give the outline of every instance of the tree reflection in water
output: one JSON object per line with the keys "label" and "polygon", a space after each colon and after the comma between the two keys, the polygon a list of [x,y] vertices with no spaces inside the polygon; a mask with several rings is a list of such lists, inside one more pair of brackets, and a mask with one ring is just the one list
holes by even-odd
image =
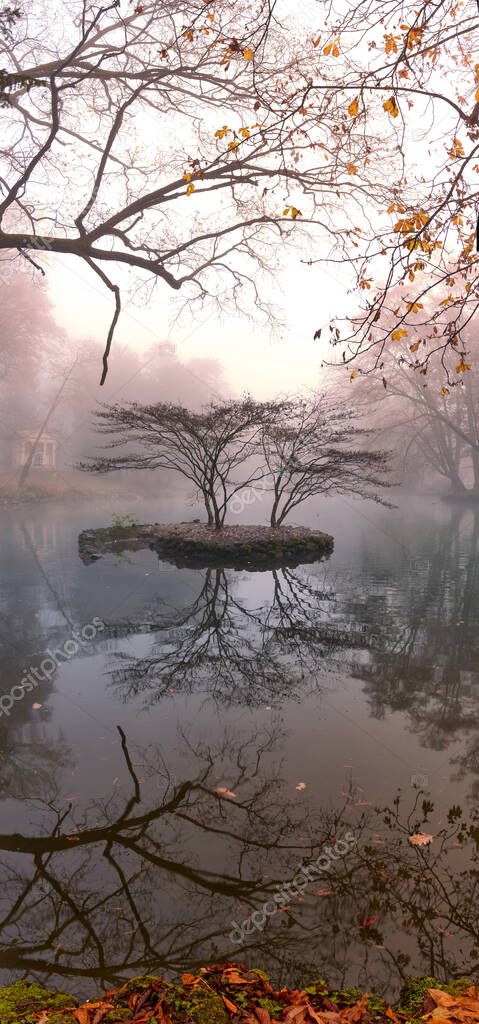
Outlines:
{"label": "tree reflection in water", "polygon": [[142,619],[113,626],[114,634],[131,635],[147,630],[155,635],[149,656],[138,658],[127,653],[117,654],[111,668],[112,679],[118,693],[127,701],[141,694],[148,705],[155,703],[171,692],[203,692],[224,703],[258,706],[265,704],[280,704],[286,699],[299,701],[315,688],[326,670],[333,667],[329,656],[336,650],[364,645],[364,636],[341,625],[337,626],[335,614],[336,596],[333,589],[320,576],[300,570],[281,569],[270,572],[271,596],[259,607],[251,607],[236,594],[237,573],[218,568],[203,571],[201,589],[193,602],[179,610],[166,609],[163,614],[144,615]]}
{"label": "tree reflection in water", "polygon": [[[2,891],[0,929],[3,968],[81,991],[83,977],[87,991],[118,983],[135,973],[171,971],[196,966],[208,960],[234,957],[267,967],[279,981],[297,982],[319,972],[339,984],[357,982],[392,992],[413,968],[450,978],[473,969],[479,942],[477,927],[479,826],[476,819],[467,825],[457,807],[429,848],[412,848],[407,837],[429,821],[432,809],[418,797],[409,817],[401,811],[399,799],[387,813],[360,810],[348,801],[339,811],[319,811],[289,796],[278,765],[269,761],[281,737],[277,728],[240,740],[229,733],[215,749],[184,735],[185,753],[193,754],[197,770],[181,782],[172,777],[157,746],[130,753],[125,735],[119,730],[128,788],[80,811],[54,804],[55,785],[36,805],[40,820],[33,835],[0,834]],[[241,921],[271,896],[279,882],[289,879],[350,828],[357,844],[270,921],[265,931],[253,931],[240,949],[229,940],[233,920]],[[227,778],[234,798],[218,793],[218,778]],[[136,775],[139,762],[144,782]]]}
{"label": "tree reflection in water", "polygon": [[419,736],[422,745],[437,750],[446,750],[459,739],[467,740],[467,750],[455,760],[459,767],[459,778],[469,771],[477,773],[479,766],[479,747],[475,736],[479,723],[479,514],[473,514],[471,523],[462,524],[459,511],[438,529],[431,530],[422,552],[409,573],[405,573],[393,596],[384,594],[382,602],[369,602],[366,595],[364,614],[370,622],[374,619],[376,636],[367,658],[351,662],[351,673],[365,682],[373,716],[380,718],[395,710],[407,713],[411,729]]}
{"label": "tree reflection in water", "polygon": [[[60,782],[76,757],[61,733],[23,721],[28,709],[19,704],[14,721],[0,723],[0,781],[3,796],[28,805],[28,834],[1,834],[0,961],[8,974],[33,977],[88,993],[137,973],[188,969],[212,959],[235,957],[270,970],[278,982],[297,983],[322,974],[339,985],[356,983],[392,993],[406,975],[423,972],[446,978],[477,971],[479,940],[477,928],[479,824],[474,810],[466,823],[458,807],[444,826],[421,796],[416,809],[396,803],[386,815],[356,806],[351,799],[338,811],[316,807],[285,782],[277,753],[283,739],[278,723],[245,737],[236,723],[215,745],[183,731],[176,763],[189,764],[179,780],[157,745],[134,749],[120,734],[126,785],[81,808],[62,799]],[[431,529],[406,566],[400,549],[385,570],[365,553],[364,571],[356,584],[327,566],[277,571],[256,578],[271,591],[262,603],[241,585],[242,575],[219,569],[203,573],[196,598],[180,610],[158,604],[130,621],[112,623],[108,632],[124,650],[109,657],[112,686],[126,702],[156,703],[170,693],[202,692],[218,704],[281,707],[325,686],[331,673],[347,673],[362,681],[376,717],[400,711],[425,745],[442,750],[461,737],[465,748],[452,759],[457,777],[479,773],[479,755],[476,737],[479,673],[478,628],[479,604],[478,517],[465,544],[454,516]],[[244,948],[231,945],[232,921],[240,922],[271,896],[277,882],[287,880],[350,827],[357,845],[315,884],[270,919],[266,930],[248,934]],[[142,659],[126,647],[132,636],[148,633],[151,650]],[[412,848],[407,836],[423,827],[435,836],[430,847]],[[237,795],[230,799],[215,791],[226,784]]]}

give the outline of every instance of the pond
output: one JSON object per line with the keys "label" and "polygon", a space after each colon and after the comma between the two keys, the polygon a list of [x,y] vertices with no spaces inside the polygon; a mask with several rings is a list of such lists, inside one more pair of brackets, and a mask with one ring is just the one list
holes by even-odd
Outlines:
{"label": "pond", "polygon": [[[276,983],[300,984],[322,976],[341,986],[355,984],[394,996],[406,976],[428,972],[447,979],[472,971],[479,955],[477,878],[479,763],[479,517],[470,509],[404,494],[392,511],[340,499],[312,502],[300,521],[335,535],[334,554],[318,563],[264,572],[176,569],[150,550],[107,555],[87,566],[78,557],[79,532],[112,523],[107,503],[26,507],[1,511],[0,920],[1,982],[24,977],[88,996],[138,973],[171,974],[213,961],[232,958],[269,971]],[[174,495],[154,504],[130,501],[126,510],[142,521],[180,521],[196,514]]]}

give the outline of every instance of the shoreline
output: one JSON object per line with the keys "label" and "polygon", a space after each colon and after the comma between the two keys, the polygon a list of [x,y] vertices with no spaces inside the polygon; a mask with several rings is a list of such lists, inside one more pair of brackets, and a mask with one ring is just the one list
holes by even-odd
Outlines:
{"label": "shoreline", "polygon": [[133,978],[116,989],[110,989],[81,1004],[70,994],[46,989],[39,983],[19,981],[0,989],[0,1019],[3,1024],[80,1024],[212,1024],[391,1024],[413,1024],[438,1020],[458,1020],[470,1022],[479,1020],[479,989],[472,979],[464,977],[444,986],[433,977],[412,977],[402,988],[399,999],[392,1005],[383,998],[356,988],[334,989],[322,978],[302,988],[275,988],[262,970],[248,968],[244,964],[225,962],[182,974],[179,984],[149,974]]}

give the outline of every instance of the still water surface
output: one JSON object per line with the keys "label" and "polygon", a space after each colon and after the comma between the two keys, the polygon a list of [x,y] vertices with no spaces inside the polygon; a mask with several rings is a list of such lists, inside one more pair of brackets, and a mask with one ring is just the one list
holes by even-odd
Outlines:
{"label": "still water surface", "polygon": [[[328,560],[290,570],[253,572],[178,570],[149,550],[106,557],[85,566],[78,556],[78,532],[111,521],[106,504],[25,508],[1,512],[0,622],[2,695],[96,617],[105,625],[54,673],[0,716],[0,972],[2,981],[25,977],[88,995],[136,973],[169,973],[221,958],[238,959],[268,970],[276,982],[299,983],[323,976],[338,984],[358,984],[394,995],[405,976],[420,973],[455,976],[475,970],[479,956],[477,866],[479,667],[479,518],[471,510],[406,495],[392,512],[340,500],[312,503],[301,521],[334,534],[336,550]],[[257,912],[285,882],[349,830],[354,835],[354,847],[274,914],[256,917],[265,927],[245,929],[241,943],[231,938],[232,930]],[[179,498],[154,504],[127,503],[141,521],[173,521],[194,516]],[[434,837],[429,846],[414,848],[406,837],[421,829]],[[423,789],[433,807],[422,821]],[[457,825],[460,810],[473,832]],[[387,821],[377,808],[393,809]]]}

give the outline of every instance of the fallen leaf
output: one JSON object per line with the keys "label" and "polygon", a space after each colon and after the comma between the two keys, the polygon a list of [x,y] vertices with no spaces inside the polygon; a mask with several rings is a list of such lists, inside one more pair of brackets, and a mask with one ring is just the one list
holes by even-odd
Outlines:
{"label": "fallen leaf", "polygon": [[215,787],[215,792],[219,795],[231,799],[235,799],[237,795],[229,789],[225,787]]}
{"label": "fallen leaf", "polygon": [[360,923],[360,928],[368,928],[378,921],[377,915],[370,915],[366,917]]}
{"label": "fallen leaf", "polygon": [[306,789],[306,785],[304,782],[300,782],[296,785],[295,789],[299,791],[303,791]]}
{"label": "fallen leaf", "polygon": [[255,1016],[259,1022],[259,1024],[271,1024],[271,1018],[269,1012],[264,1008],[255,1005],[254,1012]]}
{"label": "fallen leaf", "polygon": [[190,986],[194,985],[198,983],[200,979],[196,978],[198,977],[193,974],[189,973],[184,973],[182,976],[182,984],[186,986]]}
{"label": "fallen leaf", "polygon": [[391,1007],[388,1007],[385,1013],[386,1017],[394,1022],[394,1024],[400,1024],[400,1021],[398,1017],[394,1012]]}
{"label": "fallen leaf", "polygon": [[42,706],[42,704],[40,703],[34,703],[32,706],[33,709],[40,709]]}
{"label": "fallen leaf", "polygon": [[238,1011],[238,1009],[235,1004],[231,1001],[224,995],[222,995],[222,998],[224,1003],[226,1007],[232,1014],[236,1014]]}

